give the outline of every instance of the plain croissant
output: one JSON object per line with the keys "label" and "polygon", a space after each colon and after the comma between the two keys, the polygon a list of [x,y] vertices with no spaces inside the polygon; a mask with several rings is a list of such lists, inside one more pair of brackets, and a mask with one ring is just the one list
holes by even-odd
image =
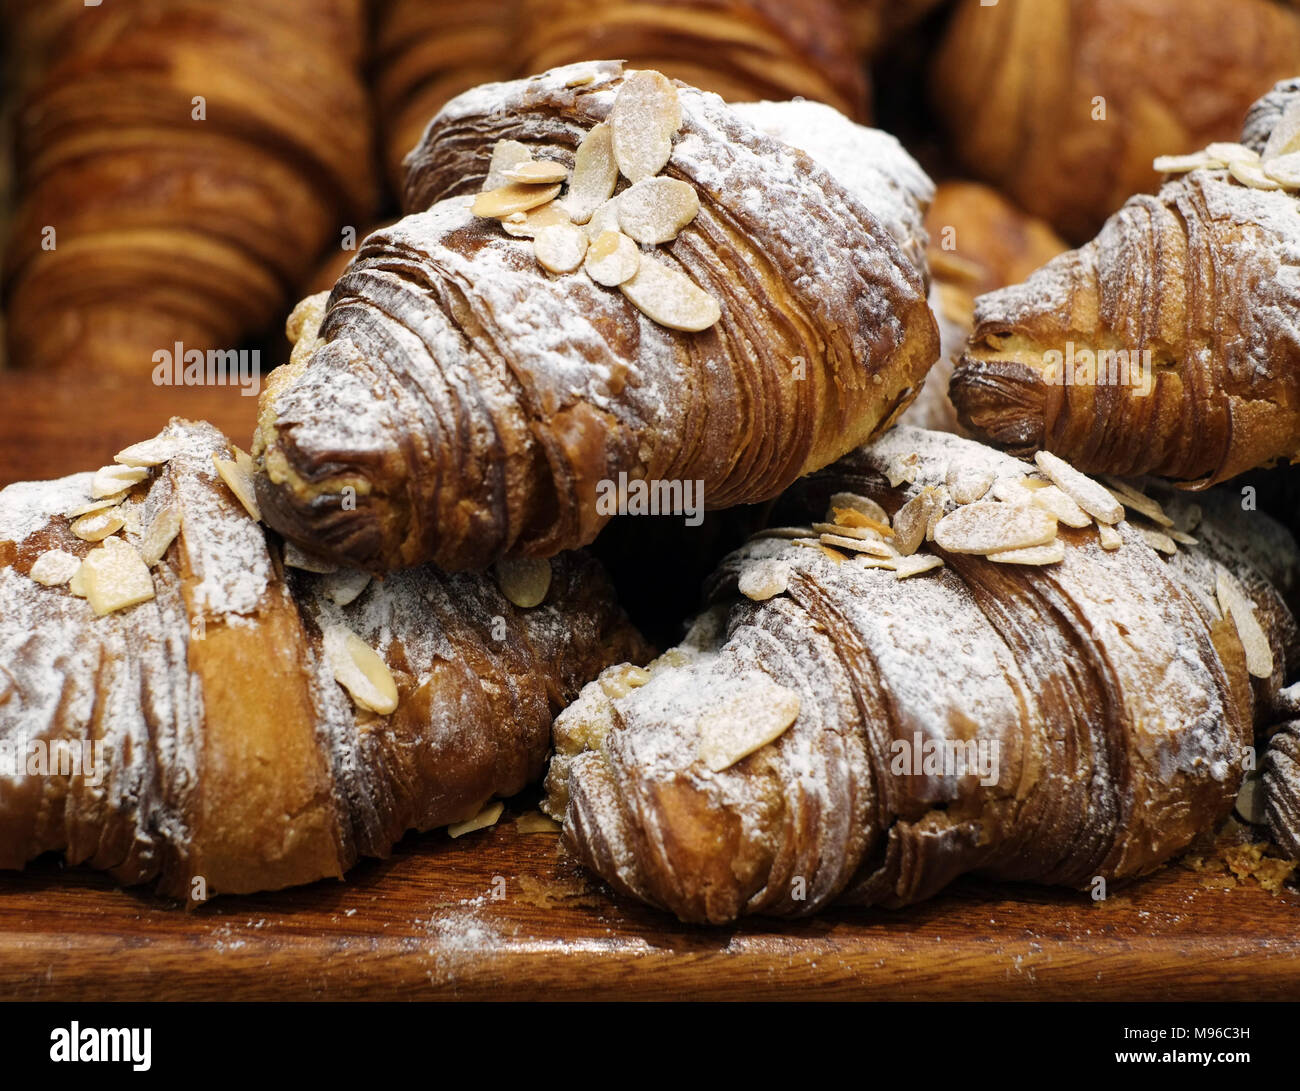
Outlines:
{"label": "plain croissant", "polygon": [[1175,497],[1167,510],[1134,489],[1120,499],[1063,463],[1044,459],[1042,470],[956,436],[902,427],[804,482],[781,505],[787,515],[828,523],[772,529],[728,558],[711,581],[709,604],[683,643],[647,667],[612,667],[557,719],[547,806],[581,861],[617,889],[692,921],[725,922],[744,914],[805,915],[834,902],[898,906],[929,897],[962,873],[1091,889],[1153,870],[1226,815],[1237,793],[1256,715],[1266,717],[1285,671],[1297,666],[1297,629],[1280,588],[1293,589],[1298,559],[1294,543],[1277,524],[1210,496],[1205,512]]}
{"label": "plain croissant", "polygon": [[1300,81],[1288,81],[1254,105],[1246,122],[1241,145],[1212,145],[1200,156],[1172,157],[1161,165],[1182,171],[1155,195],[1133,197],[1087,246],[1057,258],[1023,283],[979,298],[970,345],[955,369],[949,392],[963,425],[978,437],[1021,454],[1047,448],[1086,471],[1130,475],[1154,474],[1204,486],[1300,451],[1300,206],[1295,191],[1300,182]]}
{"label": "plain croissant", "polygon": [[[258,493],[269,523],[291,540],[332,559],[376,572],[429,560],[448,570],[485,566],[504,554],[546,556],[590,542],[613,513],[597,502],[611,481],[699,482],[710,509],[764,500],[883,429],[909,403],[938,352],[937,330],[926,304],[921,238],[907,239],[906,207],[918,233],[929,181],[893,140],[856,127],[827,107],[794,106],[821,111],[855,169],[842,182],[804,153],[763,133],[718,98],[612,62],[593,62],[467,93],[444,108],[409,161],[405,205],[421,211],[370,237],[331,294],[318,336],[299,341],[293,362],[264,391],[254,452],[259,462]],[[577,267],[601,234],[612,247],[613,288]],[[573,152],[581,143],[591,151],[580,180]],[[513,181],[553,175],[555,184]]]}
{"label": "plain croissant", "polygon": [[[113,873],[123,884],[156,881],[161,892],[191,899],[277,888],[341,875],[363,855],[385,856],[404,832],[472,820],[494,796],[515,793],[542,772],[552,715],[605,665],[645,650],[617,607],[599,565],[582,555],[565,555],[528,572],[478,576],[448,576],[421,567],[375,582],[363,573],[334,571],[282,549],[242,505],[252,497],[237,454],[213,427],[174,420],[160,436],[121,453],[124,464],[55,481],[15,484],[0,492],[0,821],[0,867],[18,868],[45,851]],[[98,503],[90,496],[125,489]]]}

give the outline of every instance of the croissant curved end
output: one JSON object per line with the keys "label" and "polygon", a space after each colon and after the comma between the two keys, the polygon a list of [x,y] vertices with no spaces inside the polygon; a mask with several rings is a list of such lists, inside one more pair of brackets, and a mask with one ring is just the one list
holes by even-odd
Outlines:
{"label": "croissant curved end", "polygon": [[1044,447],[1048,427],[1049,402],[1051,389],[1040,370],[1018,359],[967,352],[958,361],[949,384],[949,397],[957,412],[960,424],[977,438],[1022,457]]}

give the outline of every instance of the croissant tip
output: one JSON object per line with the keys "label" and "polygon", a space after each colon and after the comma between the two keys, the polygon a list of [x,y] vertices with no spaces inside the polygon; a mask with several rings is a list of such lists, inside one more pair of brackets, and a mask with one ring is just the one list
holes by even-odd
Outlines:
{"label": "croissant tip", "polygon": [[949,386],[949,397],[957,412],[959,422],[972,436],[1016,454],[1027,454],[1043,447],[1047,428],[1048,387],[1038,370],[1018,361],[966,352],[957,361]]}

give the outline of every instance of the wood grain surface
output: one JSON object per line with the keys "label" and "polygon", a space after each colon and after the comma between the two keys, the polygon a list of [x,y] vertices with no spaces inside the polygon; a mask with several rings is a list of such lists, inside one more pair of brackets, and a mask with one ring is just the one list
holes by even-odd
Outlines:
{"label": "wood grain surface", "polygon": [[[368,861],[340,881],[255,897],[219,898],[192,913],[141,890],[122,890],[110,878],[43,858],[25,872],[0,874],[0,997],[12,999],[548,999],[719,998],[1020,999],[1300,999],[1300,895],[1272,896],[1253,884],[1228,886],[1225,875],[1170,868],[1095,903],[1079,894],[963,881],[933,901],[902,911],[838,911],[801,923],[750,922],[728,929],[695,928],[611,895],[558,856],[555,836],[519,833],[510,816],[531,805],[517,801],[498,826],[451,842],[442,832],[408,837],[387,861]],[[225,390],[171,390],[109,380],[73,380],[0,372],[0,483],[96,468],[125,444],[156,432],[172,413],[210,418],[243,444],[251,434],[256,400]]]}

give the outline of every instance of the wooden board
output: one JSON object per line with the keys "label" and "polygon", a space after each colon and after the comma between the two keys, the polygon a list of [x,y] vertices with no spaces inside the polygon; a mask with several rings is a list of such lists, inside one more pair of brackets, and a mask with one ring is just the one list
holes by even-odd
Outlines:
{"label": "wooden board", "polygon": [[[1092,999],[1300,999],[1300,896],[1275,897],[1252,885],[1220,888],[1221,877],[1172,867],[1096,904],[1083,895],[963,881],[929,903],[902,911],[840,911],[799,923],[751,922],[729,930],[686,927],[642,906],[614,899],[559,857],[554,836],[520,834],[508,816],[495,828],[452,841],[441,833],[408,837],[390,860],[364,862],[346,880],[262,896],[221,899],[191,913],[142,891],[122,890],[103,876],[42,859],[22,874],[0,876],[0,997],[62,999],[484,998],[501,999],[651,998]],[[155,432],[172,412],[212,419],[242,443],[251,433],[255,401],[228,390],[163,390],[122,381],[69,381],[0,373],[0,483],[95,468],[125,444]]]}

